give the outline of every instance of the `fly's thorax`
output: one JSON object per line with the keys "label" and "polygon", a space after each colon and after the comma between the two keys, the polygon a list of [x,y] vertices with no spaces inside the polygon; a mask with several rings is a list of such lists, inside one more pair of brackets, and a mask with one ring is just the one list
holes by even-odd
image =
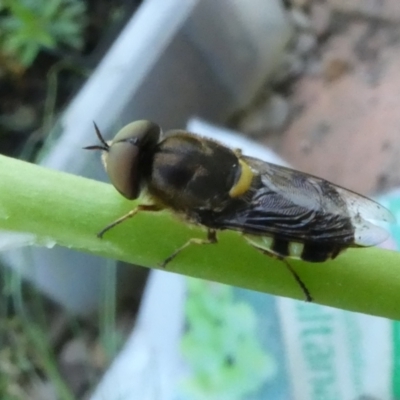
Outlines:
{"label": "fly's thorax", "polygon": [[149,191],[159,197],[173,208],[190,210],[195,209],[205,209],[218,210],[223,209],[232,197],[232,189],[235,196],[241,194],[246,186],[250,186],[248,170],[243,179],[243,164],[232,150],[213,141],[185,133],[178,132],[169,135],[160,143],[154,155],[152,172],[149,182]]}

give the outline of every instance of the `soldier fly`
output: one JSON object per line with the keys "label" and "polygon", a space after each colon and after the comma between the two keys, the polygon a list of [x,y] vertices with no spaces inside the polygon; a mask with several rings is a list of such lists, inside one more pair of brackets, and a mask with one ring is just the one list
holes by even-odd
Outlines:
{"label": "soldier fly", "polygon": [[314,176],[243,155],[240,150],[233,150],[215,141],[201,137],[183,130],[170,130],[164,134],[158,125],[150,121],[142,120],[130,123],[119,131],[111,142],[105,142],[96,124],[95,129],[101,144],[85,148],[103,150],[103,163],[113,185],[126,199],[136,199],[145,191],[152,203],[140,205],[99,232],[99,237],[120,223],[140,212],[155,212],[165,208],[184,216],[189,222],[204,226],[207,230],[207,239],[191,239],[162,262],[164,267],[190,244],[209,244],[217,242],[217,231],[229,229],[241,232],[246,240],[257,249],[283,261],[304,292],[307,301],[312,301],[312,296],[304,283],[286,260],[291,258],[314,262],[323,262],[336,257],[346,248],[372,246],[384,241],[389,235],[384,229],[367,220],[393,222],[394,218],[386,208],[363,196]]}

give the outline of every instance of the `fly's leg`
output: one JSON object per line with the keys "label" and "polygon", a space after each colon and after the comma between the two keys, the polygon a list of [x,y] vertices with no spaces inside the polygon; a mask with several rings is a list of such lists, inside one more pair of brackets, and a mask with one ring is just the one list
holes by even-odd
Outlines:
{"label": "fly's leg", "polygon": [[271,257],[279,260],[282,261],[295,280],[302,290],[305,296],[305,300],[308,302],[313,302],[313,298],[311,295],[309,290],[305,284],[297,273],[285,258],[274,253],[254,246],[257,250],[261,251],[262,253]]}
{"label": "fly's leg", "polygon": [[175,251],[168,257],[162,262],[161,267],[164,268],[182,251],[189,246],[193,244],[198,245],[213,244],[217,243],[217,240],[216,231],[208,228],[207,233],[207,239],[203,239],[195,238],[190,239],[182,246]]}
{"label": "fly's leg", "polygon": [[102,238],[106,232],[123,222],[128,219],[133,217],[134,216],[139,212],[145,211],[148,212],[154,212],[162,210],[159,206],[155,205],[138,205],[138,206],[123,216],[119,218],[107,226],[97,234],[97,237]]}
{"label": "fly's leg", "polygon": [[283,258],[277,258],[279,259],[283,262],[298,284],[301,288],[305,296],[307,302],[313,302],[313,298],[310,293],[309,289],[307,288],[305,284],[300,277],[289,263],[288,261]]}

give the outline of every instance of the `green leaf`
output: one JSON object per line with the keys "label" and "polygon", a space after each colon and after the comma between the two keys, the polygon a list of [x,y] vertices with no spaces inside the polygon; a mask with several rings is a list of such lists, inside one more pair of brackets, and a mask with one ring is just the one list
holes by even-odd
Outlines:
{"label": "green leaf", "polygon": [[83,36],[85,5],[82,1],[76,0],[3,0],[4,4],[4,8],[8,13],[0,19],[0,23],[2,28],[2,36],[1,51],[7,55],[11,56],[27,67],[33,62],[41,48],[53,48],[61,43],[70,47],[77,49],[81,48],[83,44]]}
{"label": "green leaf", "polygon": [[28,67],[28,66],[32,64],[38,53],[40,49],[41,48],[37,45],[32,45],[28,46],[25,46],[21,48],[19,52],[20,54],[20,58],[21,64]]}

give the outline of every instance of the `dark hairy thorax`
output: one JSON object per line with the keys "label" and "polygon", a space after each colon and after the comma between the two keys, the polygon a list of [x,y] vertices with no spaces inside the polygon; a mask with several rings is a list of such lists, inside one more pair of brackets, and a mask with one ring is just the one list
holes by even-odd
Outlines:
{"label": "dark hairy thorax", "polygon": [[222,210],[230,199],[229,192],[240,174],[240,168],[237,157],[234,152],[213,141],[182,133],[179,133],[168,137],[159,143],[153,158],[151,175],[148,181],[148,188],[150,193],[158,198],[168,206],[177,211],[182,211],[189,214],[196,209]]}

